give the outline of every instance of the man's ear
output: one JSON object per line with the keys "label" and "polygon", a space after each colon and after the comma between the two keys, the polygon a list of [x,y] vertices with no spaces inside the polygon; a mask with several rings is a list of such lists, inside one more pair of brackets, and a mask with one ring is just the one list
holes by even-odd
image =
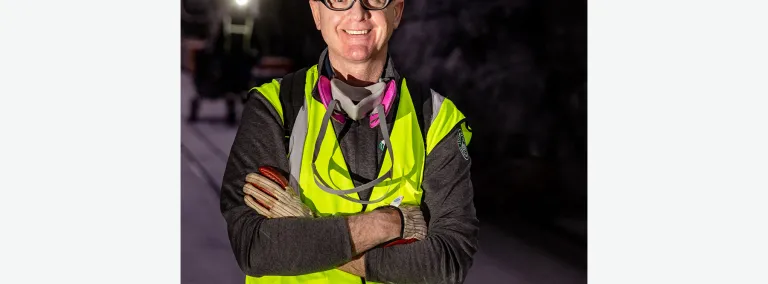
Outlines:
{"label": "man's ear", "polygon": [[394,23],[394,28],[396,29],[398,28],[401,21],[404,8],[404,1],[406,0],[393,0],[395,1],[393,9],[395,14]]}
{"label": "man's ear", "polygon": [[319,9],[320,9],[319,5],[324,5],[319,1],[313,0],[309,0],[309,3],[313,17],[316,27],[317,31],[321,29],[320,22],[320,13]]}

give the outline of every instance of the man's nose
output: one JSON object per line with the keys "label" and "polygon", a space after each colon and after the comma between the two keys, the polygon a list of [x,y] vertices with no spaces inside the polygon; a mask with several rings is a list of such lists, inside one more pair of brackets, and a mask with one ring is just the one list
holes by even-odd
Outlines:
{"label": "man's nose", "polygon": [[347,11],[348,15],[352,20],[359,21],[365,19],[368,13],[368,9],[367,11],[362,5],[362,0],[359,0],[352,4],[354,5]]}

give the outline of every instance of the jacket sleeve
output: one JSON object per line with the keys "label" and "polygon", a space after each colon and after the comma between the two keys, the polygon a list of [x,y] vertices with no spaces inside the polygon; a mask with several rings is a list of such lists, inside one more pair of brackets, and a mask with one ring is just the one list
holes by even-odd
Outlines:
{"label": "jacket sleeve", "polygon": [[422,185],[424,192],[424,201],[421,207],[429,217],[427,237],[423,240],[409,244],[373,249],[367,252],[365,262],[367,280],[390,283],[463,283],[468,271],[472,264],[473,256],[477,249],[477,240],[479,225],[473,201],[473,189],[470,177],[471,160],[466,152],[462,154],[458,140],[461,129],[457,127],[452,133],[444,138],[426,158],[424,178]]}
{"label": "jacket sleeve", "polygon": [[298,275],[330,269],[350,260],[352,256],[349,232],[346,222],[343,218],[283,218],[269,219],[259,214],[244,203],[244,194],[242,190],[247,173],[256,172],[259,166],[270,166],[288,172],[288,159],[285,153],[282,123],[276,112],[261,94],[253,94],[245,104],[240,125],[233,144],[226,167],[221,188],[220,209],[226,221],[230,243],[237,262],[244,273],[250,276],[281,275]]}

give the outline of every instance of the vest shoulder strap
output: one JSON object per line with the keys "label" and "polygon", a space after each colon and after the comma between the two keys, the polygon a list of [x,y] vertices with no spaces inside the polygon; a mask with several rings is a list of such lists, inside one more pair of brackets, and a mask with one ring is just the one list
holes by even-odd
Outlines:
{"label": "vest shoulder strap", "polygon": [[413,102],[414,108],[423,139],[426,145],[427,130],[425,126],[431,119],[431,106],[427,106],[426,113],[424,103],[431,98],[431,90],[427,84],[416,80],[408,79],[406,82],[411,98]]}

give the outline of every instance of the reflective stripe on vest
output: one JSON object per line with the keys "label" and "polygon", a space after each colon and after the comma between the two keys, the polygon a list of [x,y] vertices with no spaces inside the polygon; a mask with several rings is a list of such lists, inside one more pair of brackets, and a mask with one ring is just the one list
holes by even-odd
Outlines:
{"label": "reflective stripe on vest", "polygon": [[[405,79],[400,88],[396,118],[390,134],[393,149],[394,165],[390,162],[389,155],[386,151],[380,170],[379,177],[393,166],[392,176],[373,188],[371,200],[378,198],[395,188],[394,194],[375,204],[368,205],[364,211],[369,212],[378,207],[389,205],[395,198],[402,197],[401,204],[420,205],[423,192],[421,187],[426,155],[441,140],[452,131],[455,126],[464,120],[463,114],[447,99],[443,99],[439,111],[434,117],[427,136],[425,149],[424,139],[420,129],[414,106]],[[336,216],[354,214],[363,211],[362,205],[325,192],[315,185],[311,163],[323,116],[326,110],[322,103],[311,96],[318,77],[316,65],[307,71],[304,106],[297,119],[294,129],[294,135],[298,131],[305,135],[304,139],[290,139],[298,147],[291,147],[291,161],[300,161],[300,165],[291,165],[291,176],[296,178],[301,191],[301,200],[321,216]],[[354,186],[333,129],[328,127],[316,162],[317,169],[322,178],[335,188],[346,189]],[[246,276],[246,283],[362,283],[362,278],[336,269],[296,276],[270,276],[256,277]],[[283,112],[279,99],[279,82],[273,81],[256,88],[270,103],[284,121]],[[352,194],[348,197],[358,198],[357,194]],[[464,134],[468,144],[469,136]],[[297,130],[301,124],[304,129]],[[304,115],[307,121],[301,121]],[[368,283],[377,283],[372,281],[364,281]],[[310,232],[307,237],[312,237]]]}

